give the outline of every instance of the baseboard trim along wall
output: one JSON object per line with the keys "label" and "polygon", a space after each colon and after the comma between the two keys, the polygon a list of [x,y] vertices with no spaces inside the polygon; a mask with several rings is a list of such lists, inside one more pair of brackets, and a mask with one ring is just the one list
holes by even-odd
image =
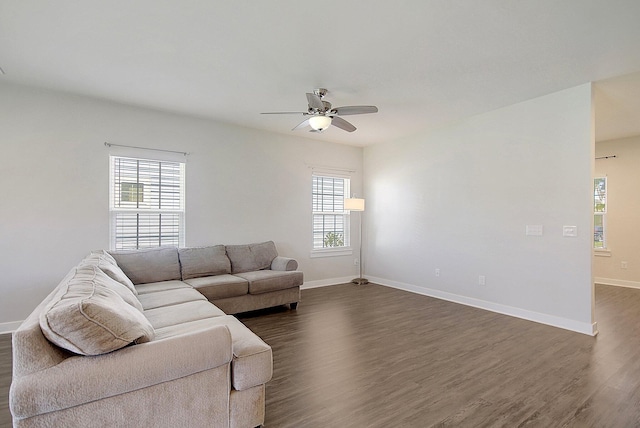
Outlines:
{"label": "baseboard trim along wall", "polygon": [[[418,294],[445,300],[494,312],[569,330],[593,336],[597,335],[597,323],[589,324],[563,318],[507,306],[441,291],[377,277],[368,277],[370,282]],[[328,279],[309,281],[304,282],[300,289],[309,289],[349,283],[354,277],[341,277]],[[603,278],[595,278],[595,282],[599,284],[620,286],[640,289],[640,282],[618,280]],[[23,321],[0,323],[0,334],[12,333],[21,325]]]}
{"label": "baseboard trim along wall", "polygon": [[597,335],[597,323],[584,323],[564,318],[522,309],[490,302],[433,289],[426,288],[391,280],[368,276],[370,282],[410,292],[453,302],[494,312],[564,329],[592,336]]}
{"label": "baseboard trim along wall", "polygon": [[22,323],[24,321],[13,321],[15,322],[10,322],[0,323],[0,334],[6,334],[14,332]]}
{"label": "baseboard trim along wall", "polygon": [[351,276],[350,277],[346,277],[327,279],[311,281],[305,281],[301,287],[301,289],[308,289],[322,287],[335,285],[349,283],[355,277]]}
{"label": "baseboard trim along wall", "polygon": [[640,289],[640,282],[634,281],[605,278],[595,277],[593,281],[597,284],[609,285],[630,288],[636,288]]}

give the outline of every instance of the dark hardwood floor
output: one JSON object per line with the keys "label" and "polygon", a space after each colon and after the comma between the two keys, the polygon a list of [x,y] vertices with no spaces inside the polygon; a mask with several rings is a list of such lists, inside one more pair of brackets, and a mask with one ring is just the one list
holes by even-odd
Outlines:
{"label": "dark hardwood floor", "polygon": [[[282,308],[245,315],[240,319],[274,348],[274,377],[267,385],[266,428],[312,427],[640,427],[640,290],[603,286],[596,286],[596,315],[600,332],[596,338],[377,285],[358,286],[346,284],[303,291],[303,299],[296,312]],[[0,427],[11,426],[7,400],[11,373],[10,335],[0,335]]]}
{"label": "dark hardwood floor", "polygon": [[375,285],[357,286],[349,284],[323,289],[306,290],[297,311],[282,311],[243,319],[244,323],[274,348],[274,378],[267,385],[267,427],[492,427],[636,427],[640,426],[640,290],[601,286],[596,289],[597,317],[600,333],[596,338],[506,316]]}

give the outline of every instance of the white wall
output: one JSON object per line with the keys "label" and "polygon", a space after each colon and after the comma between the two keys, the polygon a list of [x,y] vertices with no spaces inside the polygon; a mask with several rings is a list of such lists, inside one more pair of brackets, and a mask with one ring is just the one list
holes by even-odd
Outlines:
{"label": "white wall", "polygon": [[[108,157],[111,150],[104,146],[104,142],[190,152],[187,158],[186,223],[186,246],[226,243],[244,243],[274,239],[281,254],[296,257],[307,281],[319,283],[334,278],[353,277],[357,272],[351,256],[314,259],[309,258],[311,246],[311,163],[356,170],[351,182],[353,190],[360,193],[362,186],[362,149],[358,148],[309,140],[299,137],[267,133],[206,120],[133,107],[90,98],[0,83],[0,137],[1,141],[0,174],[3,196],[0,200],[0,293],[0,331],[15,328],[15,322],[24,319],[74,265],[92,249],[107,248],[109,244],[108,189]],[[147,157],[165,156],[154,152],[142,152]]]}
{"label": "white wall", "polygon": [[[596,282],[608,284],[635,287],[640,288],[640,215],[640,193],[639,189],[640,179],[640,136],[629,138],[596,143],[596,157],[603,157],[613,155],[617,158],[601,159],[595,161],[595,176],[606,176],[608,188],[607,192],[608,200],[606,219],[606,246],[609,251],[594,258],[594,274]],[[627,267],[623,268],[624,261]]]}
{"label": "white wall", "polygon": [[[430,134],[365,148],[364,160],[366,208],[364,237],[366,241],[365,272],[369,278],[389,285],[592,334],[593,293],[591,275],[593,134],[592,130],[591,85],[587,84],[477,116]],[[525,236],[525,225],[543,225],[543,237]],[[562,237],[563,225],[577,225],[578,238]],[[485,275],[487,285],[479,286],[479,275]],[[440,269],[440,277],[435,277],[435,269]]]}
{"label": "white wall", "polygon": [[[435,133],[366,148],[364,154],[367,209],[363,217],[365,224],[365,271],[368,277],[386,284],[586,332],[592,324],[591,249],[591,187],[593,148],[591,128],[591,86],[586,85],[474,117]],[[362,194],[362,149],[236,127],[207,120],[143,109],[89,98],[0,83],[0,174],[4,195],[0,200],[0,293],[0,331],[14,328],[89,250],[108,247],[108,150],[102,142],[188,151],[187,164],[187,246],[274,240],[282,254],[298,258],[307,282],[318,283],[357,275],[352,256],[310,259],[311,209],[309,164],[353,169],[352,192]],[[543,237],[525,237],[526,224],[544,224]],[[562,238],[562,225],[578,225],[578,238]],[[486,286],[478,286],[478,275],[486,275]],[[439,279],[434,276],[435,268],[442,270]]]}

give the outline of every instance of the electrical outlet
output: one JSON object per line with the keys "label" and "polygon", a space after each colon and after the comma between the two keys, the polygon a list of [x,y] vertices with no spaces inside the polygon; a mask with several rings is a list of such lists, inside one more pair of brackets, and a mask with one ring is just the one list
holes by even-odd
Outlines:
{"label": "electrical outlet", "polygon": [[627,269],[628,267],[628,262],[626,261],[621,261],[621,269]]}
{"label": "electrical outlet", "polygon": [[440,270],[441,269],[437,268],[435,270],[435,275],[436,277],[440,277]]}
{"label": "electrical outlet", "polygon": [[360,259],[356,258],[354,260],[354,266],[358,266],[359,264],[359,260]]}
{"label": "electrical outlet", "polygon": [[478,284],[482,286],[486,285],[486,279],[484,275],[480,275],[479,277]]}

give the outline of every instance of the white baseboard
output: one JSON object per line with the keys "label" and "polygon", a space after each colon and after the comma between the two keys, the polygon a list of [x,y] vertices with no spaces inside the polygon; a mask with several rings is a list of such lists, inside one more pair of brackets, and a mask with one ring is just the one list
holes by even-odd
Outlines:
{"label": "white baseboard", "polygon": [[413,285],[387,279],[374,277],[368,277],[369,281],[374,283],[423,295],[453,302],[494,312],[540,323],[593,336],[597,335],[597,323],[586,323],[555,316],[536,312],[469,297]]}
{"label": "white baseboard", "polygon": [[22,323],[24,321],[13,321],[15,322],[10,322],[0,323],[0,334],[9,334],[16,330]]}
{"label": "white baseboard", "polygon": [[[370,282],[418,294],[436,298],[516,317],[593,336],[597,335],[597,323],[590,324],[526,310],[441,291],[376,277],[368,277]],[[349,283],[354,277],[341,277],[311,281],[305,281],[300,289],[309,289]],[[634,288],[640,288],[640,282],[618,280],[603,278],[595,278],[595,283]],[[0,334],[10,334],[21,325],[23,321],[0,323]]]}
{"label": "white baseboard", "polygon": [[597,284],[609,285],[630,288],[636,288],[640,289],[640,282],[635,281],[621,280],[617,279],[605,278],[595,277],[593,281]]}
{"label": "white baseboard", "polygon": [[301,289],[308,289],[322,287],[335,285],[340,284],[349,283],[355,277],[345,277],[328,279],[311,281],[305,281],[301,287]]}

